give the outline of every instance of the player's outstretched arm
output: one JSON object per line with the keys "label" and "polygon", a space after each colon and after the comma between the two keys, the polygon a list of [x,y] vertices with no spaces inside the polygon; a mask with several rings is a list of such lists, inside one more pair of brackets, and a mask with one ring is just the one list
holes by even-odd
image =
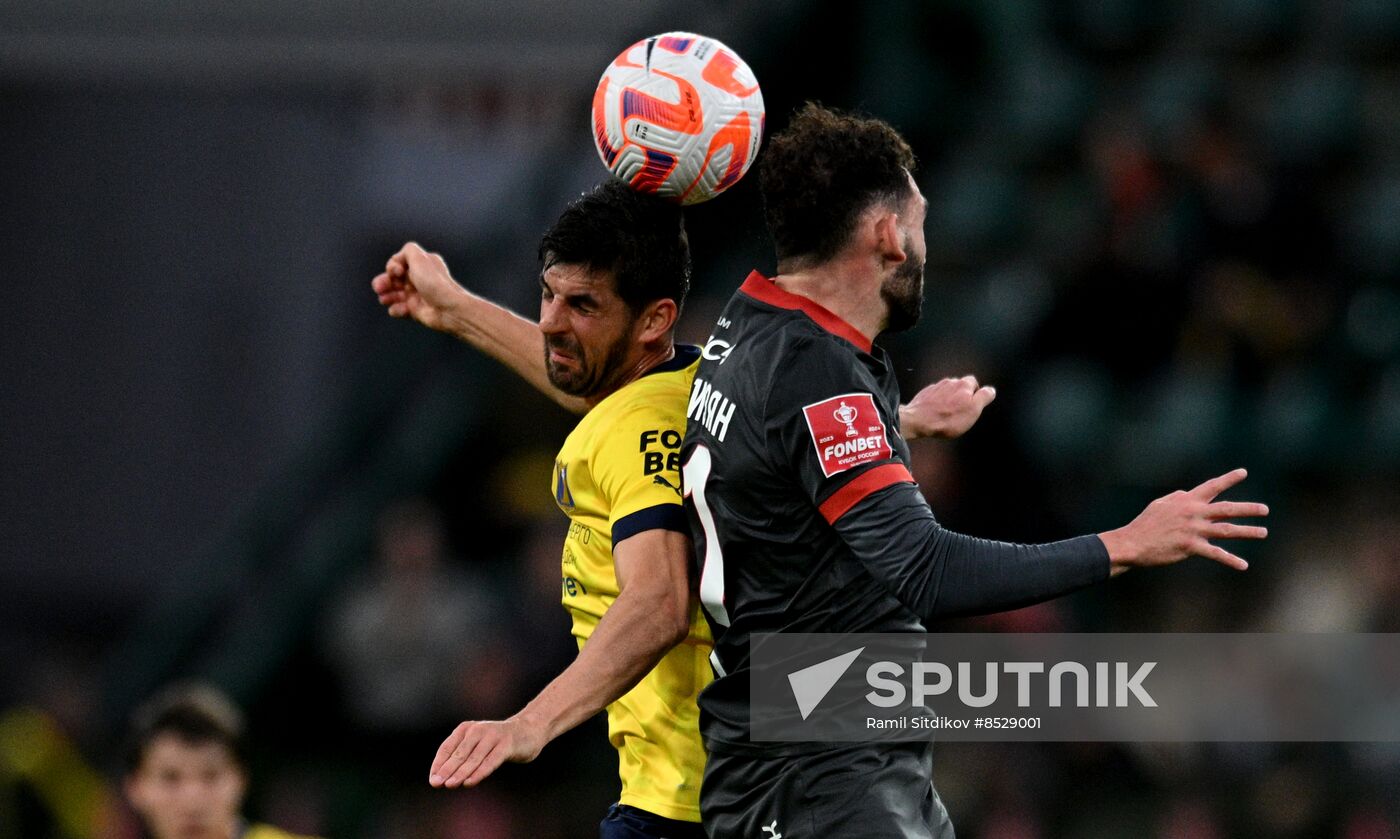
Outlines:
{"label": "player's outstretched arm", "polygon": [[434,787],[476,786],[503,763],[532,761],[549,741],[591,717],[634,687],[672,647],[686,639],[696,604],[689,577],[690,561],[690,537],[675,531],[656,529],[641,532],[614,545],[613,552],[620,592],[613,604],[609,607],[575,660],[516,715],[504,721],[470,721],[460,724],[441,745],[431,766],[429,782]]}
{"label": "player's outstretched arm", "polygon": [[1235,525],[1229,519],[1267,516],[1267,506],[1250,502],[1215,501],[1216,496],[1245,478],[1245,470],[1237,470],[1206,482],[1189,492],[1177,492],[1153,502],[1135,521],[1117,531],[1037,545],[1015,544],[977,538],[945,530],[937,523],[914,483],[900,483],[872,494],[833,523],[853,552],[891,592],[924,620],[1009,610],[1052,599],[1135,567],[1172,564],[1192,556],[1203,556],[1240,570],[1246,567],[1245,561],[1212,543],[1211,539],[1234,538],[1261,539],[1268,535],[1264,527]]}
{"label": "player's outstretched arm", "polygon": [[411,318],[428,327],[454,336],[505,365],[549,398],[574,413],[582,414],[588,409],[583,400],[558,391],[549,381],[545,370],[543,338],[537,324],[491,301],[467,291],[453,279],[445,263],[438,254],[427,252],[416,243],[410,242],[388,260],[385,271],[372,279],[372,287],[391,316],[398,318]]}
{"label": "player's outstretched arm", "polygon": [[974,376],[968,375],[958,378],[946,378],[925,387],[899,409],[900,433],[907,440],[930,437],[950,439],[959,437],[976,423],[985,407],[996,398],[995,387],[980,385]]}

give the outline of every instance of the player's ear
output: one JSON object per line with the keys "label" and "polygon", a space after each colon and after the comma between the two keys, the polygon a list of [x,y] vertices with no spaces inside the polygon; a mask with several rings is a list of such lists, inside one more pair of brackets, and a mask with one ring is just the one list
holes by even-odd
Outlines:
{"label": "player's ear", "polygon": [[236,789],[235,800],[237,803],[237,809],[241,810],[242,805],[246,796],[248,785],[248,772],[240,765],[235,767],[236,779]]}
{"label": "player's ear", "polygon": [[122,787],[127,800],[135,806],[141,791],[135,773],[126,775],[122,779]]}
{"label": "player's ear", "polygon": [[896,264],[904,262],[908,256],[903,247],[903,237],[900,230],[899,215],[889,208],[879,207],[874,220],[874,236],[877,249],[883,262]]}
{"label": "player's ear", "polygon": [[678,318],[678,308],[674,300],[667,298],[663,298],[652,302],[645,308],[639,321],[641,328],[640,339],[645,343],[650,343],[661,339],[671,332]]}
{"label": "player's ear", "polygon": [[139,770],[128,773],[123,779],[123,789],[128,801],[136,812],[144,818],[148,805],[147,789]]}

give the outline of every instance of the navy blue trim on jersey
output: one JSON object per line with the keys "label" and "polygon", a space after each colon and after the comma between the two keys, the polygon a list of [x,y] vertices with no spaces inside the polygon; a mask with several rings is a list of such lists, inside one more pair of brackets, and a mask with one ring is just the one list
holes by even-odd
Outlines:
{"label": "navy blue trim on jersey", "polygon": [[655,366],[642,375],[645,376],[659,373],[680,371],[691,365],[700,358],[701,348],[695,345],[683,344],[676,344],[674,348],[674,354],[672,358]]}
{"label": "navy blue trim on jersey", "polygon": [[600,825],[600,839],[705,839],[705,832],[699,823],[667,819],[642,809],[618,803],[611,806],[606,817]]}
{"label": "navy blue trim on jersey", "polygon": [[670,503],[660,504],[637,511],[621,518],[612,526],[612,544],[614,548],[622,541],[641,532],[656,529],[669,530],[689,534],[689,527],[684,508],[678,498],[675,504]]}

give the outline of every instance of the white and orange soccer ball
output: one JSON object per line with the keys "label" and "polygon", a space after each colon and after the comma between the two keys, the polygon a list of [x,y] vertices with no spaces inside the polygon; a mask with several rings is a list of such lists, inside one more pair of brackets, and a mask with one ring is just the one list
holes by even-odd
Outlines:
{"label": "white and orange soccer ball", "polygon": [[736,53],[717,40],[692,33],[672,32],[640,40],[622,52],[604,71],[593,100],[592,113],[595,142],[601,158],[611,172],[638,191],[651,193],[686,205],[711,199],[733,185],[746,173],[757,155],[766,117],[760,88],[751,70]]}

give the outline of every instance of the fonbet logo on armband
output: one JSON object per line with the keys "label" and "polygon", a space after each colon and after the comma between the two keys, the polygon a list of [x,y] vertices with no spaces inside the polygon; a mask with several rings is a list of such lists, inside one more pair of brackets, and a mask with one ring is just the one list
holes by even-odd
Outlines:
{"label": "fonbet logo on armband", "polygon": [[857,437],[859,432],[854,428],[854,421],[859,417],[859,412],[842,401],[838,408],[833,412],[833,416],[840,422],[846,425],[846,437]]}
{"label": "fonbet logo on armband", "polygon": [[849,393],[805,406],[803,411],[824,475],[828,477],[862,464],[886,459],[894,455],[887,437],[885,424],[876,406],[873,395],[868,393]]}

